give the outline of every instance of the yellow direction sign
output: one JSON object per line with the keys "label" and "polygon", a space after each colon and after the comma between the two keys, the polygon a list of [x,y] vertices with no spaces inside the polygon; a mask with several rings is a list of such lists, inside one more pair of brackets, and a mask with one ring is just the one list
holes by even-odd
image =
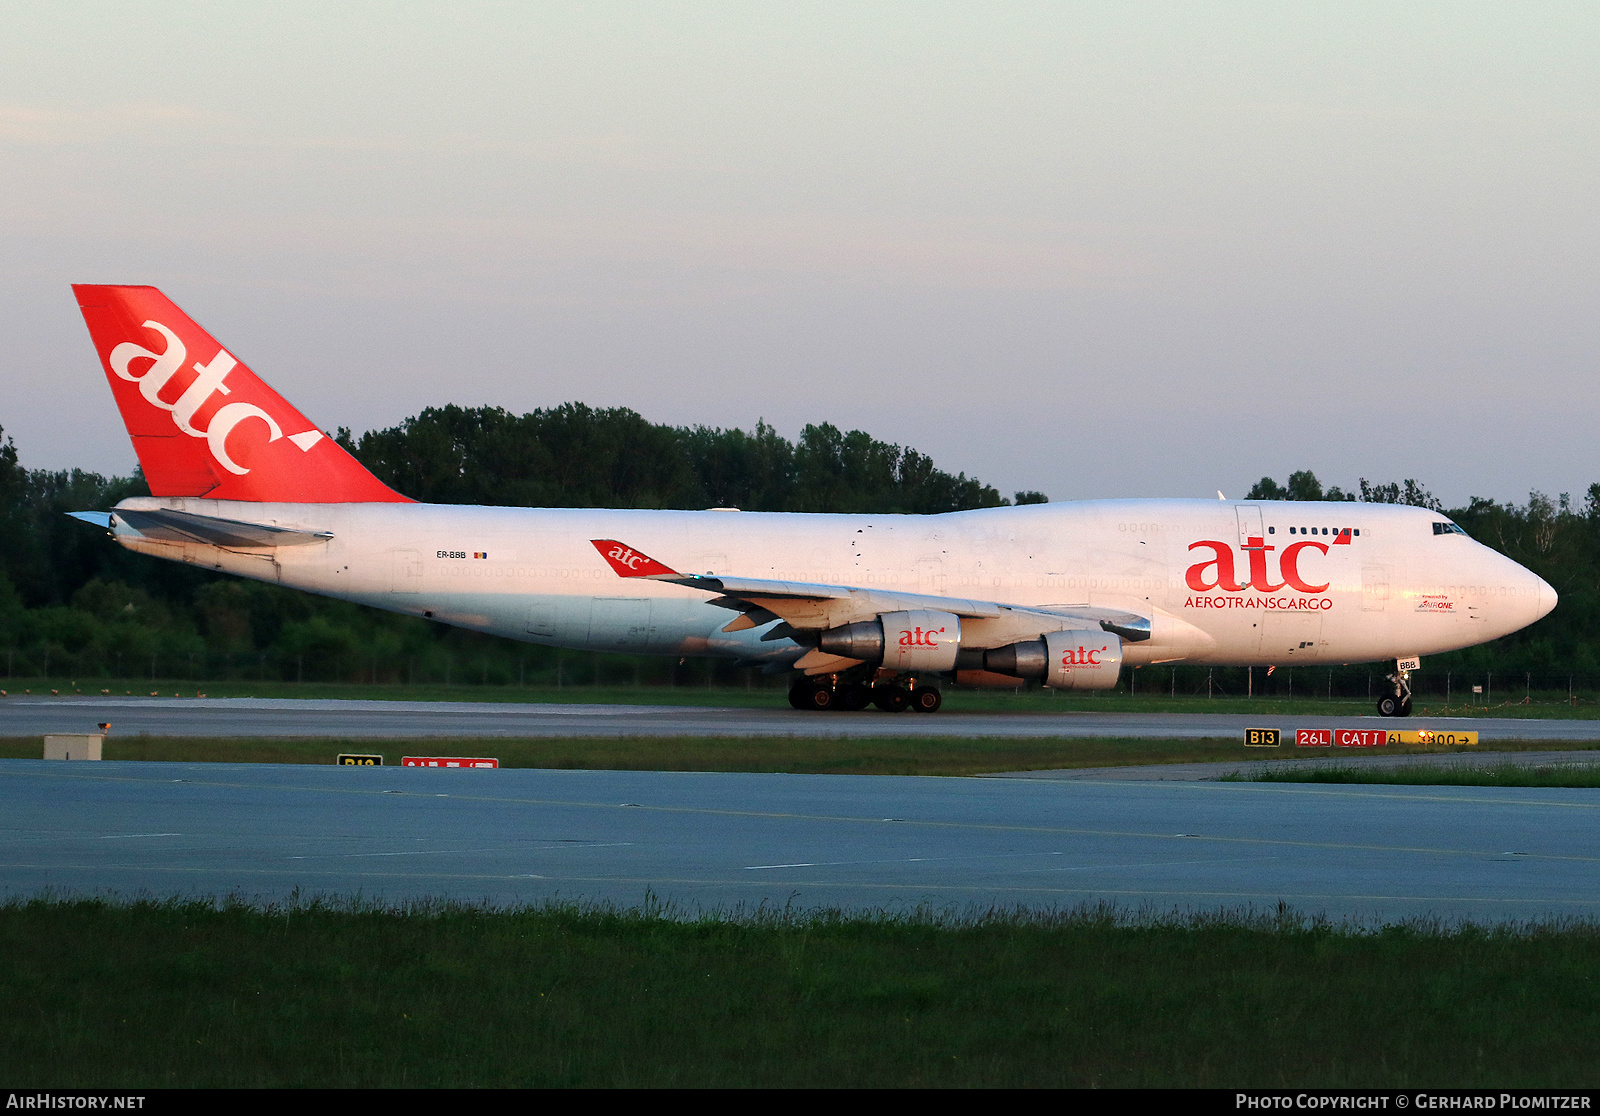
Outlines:
{"label": "yellow direction sign", "polygon": [[1478,745],[1479,736],[1478,732],[1422,730],[1392,730],[1387,732],[1387,743],[1392,744],[1430,745],[1441,746],[1464,745]]}

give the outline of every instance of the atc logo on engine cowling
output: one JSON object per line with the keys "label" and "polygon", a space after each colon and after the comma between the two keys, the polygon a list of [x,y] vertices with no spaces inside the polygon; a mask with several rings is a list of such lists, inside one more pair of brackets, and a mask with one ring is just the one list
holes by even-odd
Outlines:
{"label": "atc logo on engine cowling", "polygon": [[1062,654],[1061,665],[1064,671],[1076,668],[1090,667],[1097,668],[1102,666],[1099,656],[1106,654],[1109,650],[1109,645],[1103,645],[1097,648],[1086,647],[1080,644],[1079,646],[1066,648]]}
{"label": "atc logo on engine cowling", "polygon": [[916,647],[936,648],[940,646],[940,642],[934,636],[946,634],[947,628],[942,626],[937,629],[924,629],[918,625],[901,632],[897,641],[898,646],[907,648]]}
{"label": "atc logo on engine cowling", "polygon": [[[1315,560],[1328,554],[1329,545],[1307,539],[1290,544],[1280,552],[1261,537],[1251,536],[1240,549],[1246,554],[1247,580],[1239,580],[1239,566],[1233,545],[1219,540],[1201,540],[1190,544],[1188,550],[1205,558],[1186,570],[1186,585],[1196,595],[1186,598],[1185,608],[1256,608],[1298,610],[1328,610],[1334,602],[1326,595],[1331,583],[1311,581],[1317,574],[1302,568],[1303,562],[1315,569]],[[1347,544],[1350,538],[1342,533],[1334,545]]]}

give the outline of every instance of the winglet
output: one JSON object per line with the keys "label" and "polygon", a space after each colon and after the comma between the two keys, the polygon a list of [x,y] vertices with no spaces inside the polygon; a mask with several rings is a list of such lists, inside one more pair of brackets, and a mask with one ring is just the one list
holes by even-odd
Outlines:
{"label": "winglet", "polygon": [[676,571],[616,540],[590,540],[619,576],[626,578],[649,577],[681,577]]}

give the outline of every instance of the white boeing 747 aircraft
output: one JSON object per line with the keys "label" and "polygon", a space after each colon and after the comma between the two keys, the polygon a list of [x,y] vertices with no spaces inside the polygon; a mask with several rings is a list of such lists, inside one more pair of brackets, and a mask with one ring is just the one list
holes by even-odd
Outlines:
{"label": "white boeing 747 aircraft", "polygon": [[1555,590],[1532,572],[1476,541],[1438,512],[1396,505],[1208,500],[1115,500],[1005,507],[934,515],[857,515],[650,510],[578,510],[421,504],[386,487],[153,287],[80,285],[73,287],[153,495],[77,517],[105,526],[129,550],[552,647],[719,657],[797,674],[789,698],[796,707],[935,711],[941,680],[1012,687],[1029,678],[1061,689],[1110,689],[1124,666],[1160,663],[1238,665],[1340,664],[1397,660],[1379,712],[1402,716],[1410,711],[1409,675],[1423,656],[1482,643],[1532,624],[1556,606]]}

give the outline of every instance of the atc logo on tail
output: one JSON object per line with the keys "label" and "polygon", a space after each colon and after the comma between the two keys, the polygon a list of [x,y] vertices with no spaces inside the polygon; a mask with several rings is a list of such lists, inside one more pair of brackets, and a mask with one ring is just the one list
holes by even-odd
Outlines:
{"label": "atc logo on tail", "polygon": [[153,287],[74,285],[76,295],[153,495],[270,502],[399,502],[407,499],[385,486]]}

